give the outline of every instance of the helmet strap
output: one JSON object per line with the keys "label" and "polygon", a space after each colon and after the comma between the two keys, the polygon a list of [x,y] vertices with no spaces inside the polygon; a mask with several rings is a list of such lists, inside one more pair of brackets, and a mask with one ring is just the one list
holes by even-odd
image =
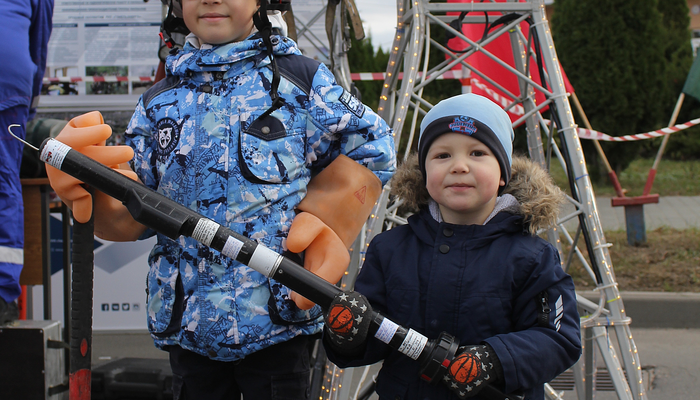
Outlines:
{"label": "helmet strap", "polygon": [[273,46],[271,42],[272,25],[267,15],[268,0],[260,0],[260,6],[258,10],[253,16],[253,20],[254,24],[260,33],[264,44],[265,44],[267,55],[270,60],[273,73],[270,92],[272,103],[271,107],[260,116],[259,119],[263,119],[279,108],[285,103],[284,99],[279,96],[278,92],[278,88],[280,80],[280,76],[276,61],[273,55]]}
{"label": "helmet strap", "polygon": [[175,42],[172,38],[172,33],[180,33],[186,35],[189,33],[189,29],[185,26],[184,19],[174,15],[173,10],[173,1],[169,2],[168,10],[165,18],[162,22],[160,28],[160,36],[161,38],[168,48],[173,48]]}

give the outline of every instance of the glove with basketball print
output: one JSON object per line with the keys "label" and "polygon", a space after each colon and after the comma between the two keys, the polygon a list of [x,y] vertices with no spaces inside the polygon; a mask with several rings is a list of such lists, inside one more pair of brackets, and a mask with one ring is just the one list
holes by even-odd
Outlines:
{"label": "glove with basketball print", "polygon": [[324,329],[327,342],[340,354],[346,355],[355,354],[365,344],[367,339],[371,321],[372,308],[369,302],[365,296],[355,291],[349,292],[342,292],[335,296],[329,307],[324,319],[325,325]]}
{"label": "glove with basketball print", "polygon": [[493,383],[499,383],[502,379],[503,373],[501,364],[493,349],[487,343],[482,345],[464,346],[460,347],[450,364],[447,372],[443,378],[443,382],[456,394],[463,399],[471,397],[475,395],[486,386]]}

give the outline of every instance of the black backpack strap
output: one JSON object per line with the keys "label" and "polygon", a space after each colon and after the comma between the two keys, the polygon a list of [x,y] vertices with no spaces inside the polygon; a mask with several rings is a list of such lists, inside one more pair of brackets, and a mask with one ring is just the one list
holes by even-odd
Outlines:
{"label": "black backpack strap", "polygon": [[313,79],[321,63],[319,61],[300,55],[293,54],[291,55],[277,56],[277,64],[279,69],[280,75],[291,82],[305,93],[310,94],[312,87]]}
{"label": "black backpack strap", "polygon": [[144,109],[147,109],[150,102],[154,97],[163,92],[173,88],[180,82],[180,78],[176,76],[172,75],[167,75],[167,76],[155,84],[143,93],[142,97]]}

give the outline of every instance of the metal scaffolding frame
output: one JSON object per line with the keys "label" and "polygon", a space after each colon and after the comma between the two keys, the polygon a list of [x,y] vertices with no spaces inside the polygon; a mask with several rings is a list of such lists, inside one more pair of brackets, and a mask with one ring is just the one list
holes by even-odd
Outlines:
{"label": "metal scaffolding frame", "polygon": [[[576,294],[581,315],[583,354],[573,369],[576,395],[579,400],[595,398],[596,355],[600,355],[619,399],[646,400],[639,357],[630,329],[631,320],[627,317],[617,284],[605,237],[599,217],[595,197],[589,177],[545,11],[544,0],[520,1],[516,0],[450,3],[433,3],[428,0],[397,0],[397,30],[391,50],[378,112],[394,129],[398,146],[403,132],[408,135],[409,148],[416,135],[418,118],[433,106],[422,96],[424,87],[457,67],[492,85],[511,99],[503,108],[522,107],[523,115],[513,125],[525,124],[530,159],[549,169],[550,161],[559,163],[568,176],[572,196],[566,196],[576,211],[559,219],[558,225],[542,233],[560,252],[563,267],[566,271],[574,258],[580,261],[594,283],[599,296],[597,303]],[[390,189],[386,186],[357,245],[360,265],[363,251],[374,236],[396,224],[406,224],[406,217],[399,213],[401,200],[389,195]],[[470,57],[479,52],[508,70],[519,82],[519,93],[511,93],[490,77],[489,71],[481,71],[470,64]],[[449,23],[461,14],[463,24],[484,24],[486,12],[496,17],[511,14],[505,23],[495,26],[480,40],[470,39]],[[514,65],[510,65],[487,50],[485,46],[501,35],[508,35],[514,58]],[[465,51],[456,52],[431,37],[431,29],[443,29],[467,43]],[[537,63],[536,50],[539,46],[543,84],[529,76],[530,64]],[[433,66],[428,63],[431,50],[445,55],[445,60]],[[546,384],[546,396],[551,399],[560,399],[562,395]],[[588,260],[578,248],[579,241],[588,250]],[[545,119],[541,113],[549,107],[552,122]],[[578,224],[573,234],[563,227]],[[527,21],[529,29],[520,28]],[[535,101],[536,94],[545,100]]]}
{"label": "metal scaffolding frame", "polygon": [[359,40],[364,38],[364,32],[354,0],[304,0],[294,2],[292,10],[294,27],[290,26],[290,30],[295,27],[295,38],[305,55],[315,58],[324,63],[331,69],[338,83],[347,90],[352,91],[352,82],[346,53],[350,50],[350,36],[349,25],[354,27],[355,37]]}

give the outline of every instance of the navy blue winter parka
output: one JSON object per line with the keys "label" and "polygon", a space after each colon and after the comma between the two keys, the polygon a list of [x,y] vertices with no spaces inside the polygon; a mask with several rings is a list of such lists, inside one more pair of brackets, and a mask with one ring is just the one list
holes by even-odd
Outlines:
{"label": "navy blue winter parka", "polygon": [[[408,224],[396,227],[375,237],[368,249],[363,267],[355,285],[355,290],[365,295],[375,309],[395,322],[435,339],[443,331],[457,337],[464,346],[487,342],[494,350],[502,365],[505,384],[499,388],[506,393],[523,391],[528,399],[544,399],[543,385],[577,362],[581,349],[579,323],[573,280],[562,270],[558,252],[551,244],[529,232],[523,215],[502,211],[485,225],[455,225],[436,221],[425,207],[420,212],[408,218]],[[457,399],[443,384],[429,384],[419,378],[419,364],[371,337],[361,359],[343,358],[326,345],[330,359],[340,367],[372,364],[383,359],[384,363],[377,380],[376,390],[381,399]],[[538,326],[538,316],[541,312],[541,292],[546,293],[551,310],[547,326]]]}

